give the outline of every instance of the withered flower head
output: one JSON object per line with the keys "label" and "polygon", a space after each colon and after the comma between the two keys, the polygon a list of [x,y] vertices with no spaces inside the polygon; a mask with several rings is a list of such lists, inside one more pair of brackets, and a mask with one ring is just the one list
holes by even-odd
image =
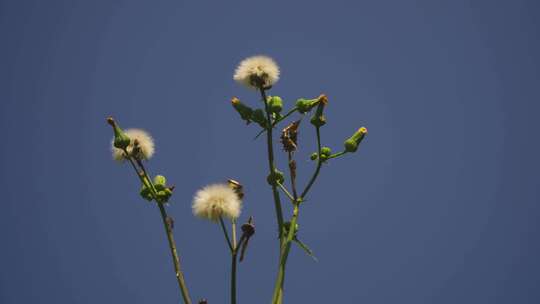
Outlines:
{"label": "withered flower head", "polygon": [[298,121],[293,122],[286,127],[282,130],[281,138],[281,142],[283,145],[284,150],[287,152],[295,152],[297,149],[297,138],[299,125],[301,121],[302,120],[298,120]]}
{"label": "withered flower head", "polygon": [[235,191],[240,199],[243,199],[244,195],[243,186],[240,182],[237,181],[232,179],[228,179],[228,183],[229,187]]}

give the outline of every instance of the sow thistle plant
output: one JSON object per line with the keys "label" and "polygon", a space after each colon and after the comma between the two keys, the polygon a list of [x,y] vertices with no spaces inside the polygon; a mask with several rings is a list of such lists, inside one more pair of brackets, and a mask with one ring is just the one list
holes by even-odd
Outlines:
{"label": "sow thistle plant", "polygon": [[[237,67],[233,77],[235,81],[257,92],[260,96],[259,107],[244,103],[234,96],[231,100],[232,106],[246,124],[256,125],[259,130],[258,136],[265,134],[267,150],[268,174],[266,180],[270,187],[274,204],[278,236],[279,259],[277,263],[277,271],[271,304],[283,303],[284,281],[289,253],[293,242],[314,259],[313,252],[298,238],[300,210],[319,175],[323,166],[334,159],[356,151],[368,132],[365,127],[361,127],[350,137],[345,140],[341,151],[333,153],[331,148],[321,145],[321,130],[327,123],[324,111],[329,104],[327,96],[323,94],[311,99],[299,98],[289,111],[283,111],[284,103],[281,97],[267,94],[279,79],[280,69],[273,59],[266,56],[255,56],[244,59]],[[156,204],[159,210],[169,246],[176,277],[183,301],[187,304],[192,303],[182,269],[178,250],[173,235],[174,221],[165,209],[173,194],[174,186],[168,185],[166,178],[161,175],[151,176],[146,166],[147,161],[154,155],[155,147],[152,137],[145,130],[135,129],[122,130],[114,118],[110,117],[106,120],[112,127],[114,134],[112,142],[112,154],[114,159],[120,162],[128,162],[141,182],[140,195],[145,199]],[[230,179],[225,182],[205,186],[195,193],[192,204],[192,211],[195,216],[219,225],[224,237],[231,256],[230,297],[230,304],[237,304],[237,266],[244,258],[250,239],[255,234],[255,226],[252,216],[236,230],[241,213],[244,196],[244,189],[240,182]],[[315,131],[317,146],[315,151],[308,158],[315,162],[315,167],[306,185],[302,187],[297,186],[297,174],[296,157],[300,127],[307,123],[300,123],[308,118]],[[287,157],[286,169],[279,169],[275,161],[274,138],[274,133],[279,132],[279,143]],[[277,126],[297,113],[300,117],[292,121],[279,131]],[[286,218],[283,211],[283,204],[291,204],[292,214]],[[208,303],[204,298],[197,303]],[[286,202],[282,202],[281,195],[285,197]]]}

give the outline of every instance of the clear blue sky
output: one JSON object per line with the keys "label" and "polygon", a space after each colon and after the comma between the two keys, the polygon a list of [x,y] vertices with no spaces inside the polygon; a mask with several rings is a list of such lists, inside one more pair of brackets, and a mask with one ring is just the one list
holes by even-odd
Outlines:
{"label": "clear blue sky", "polygon": [[[138,183],[130,168],[113,163],[109,150],[111,131],[104,118],[113,114],[123,126],[144,128],[155,136],[158,152],[149,164],[152,172],[165,174],[177,188],[169,212],[176,220],[176,236],[193,298],[207,297],[211,304],[227,303],[229,258],[219,227],[192,217],[190,206],[192,194],[201,186],[234,177],[246,186],[244,218],[253,214],[258,229],[239,274],[239,303],[269,303],[277,266],[276,229],[270,192],[266,184],[265,142],[252,140],[258,128],[244,125],[229,105],[233,95],[255,106],[258,95],[237,85],[231,78],[236,64],[246,56],[263,53],[274,57],[282,68],[282,78],[272,91],[291,105],[294,100],[326,93],[330,100],[322,143],[338,150],[345,138],[362,125],[371,132],[359,151],[326,166],[300,216],[300,237],[313,248],[320,262],[314,262],[296,247],[292,251],[286,283],[286,303],[449,303],[538,303],[540,299],[539,225],[540,207],[539,81],[540,56],[538,5],[535,1],[114,1],[0,0],[0,129],[3,135],[0,162],[0,304],[39,303],[179,303],[179,296],[157,208],[138,197]],[[303,125],[299,156],[300,180],[304,184],[314,165],[306,160],[315,147],[313,130],[307,124]]]}

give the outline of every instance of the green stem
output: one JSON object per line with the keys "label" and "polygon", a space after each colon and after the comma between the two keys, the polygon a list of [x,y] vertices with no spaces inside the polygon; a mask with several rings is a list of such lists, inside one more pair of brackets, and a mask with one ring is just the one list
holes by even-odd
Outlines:
{"label": "green stem", "polygon": [[284,185],[278,182],[279,183],[277,183],[280,188],[284,193],[291,201],[292,202],[294,203],[296,201],[292,195],[290,193],[285,187]]}
{"label": "green stem", "polygon": [[171,253],[173,260],[177,279],[181,292],[185,304],[191,304],[191,300],[189,294],[185,281],[185,279],[181,270],[180,262],[178,252],[176,247],[172,229],[167,221],[168,216],[162,203],[158,203],[159,208],[164,226],[166,231],[167,236]]}
{"label": "green stem", "polygon": [[231,304],[236,304],[236,282],[237,262],[237,252],[238,251],[234,250],[231,256],[232,260],[231,261]]}
{"label": "green stem", "polygon": [[328,159],[336,158],[341,156],[347,153],[347,151],[343,151],[336,153],[329,156]]}
{"label": "green stem", "polygon": [[294,206],[293,215],[287,236],[280,252],[280,260],[277,278],[276,279],[274,291],[272,301],[273,304],[277,304],[281,302],[283,290],[283,280],[284,280],[286,264],[291,245],[291,241],[293,240],[298,217],[299,209],[299,203],[295,203]]}
{"label": "green stem", "polygon": [[316,169],[309,182],[297,201],[293,202],[294,204],[293,216],[291,222],[288,234],[286,239],[283,243],[280,254],[280,262],[278,271],[278,275],[276,280],[272,303],[274,304],[278,304],[282,303],[283,293],[283,284],[285,275],[286,265],[291,244],[291,242],[294,237],[294,231],[297,223],[299,210],[299,203],[298,201],[302,201],[305,197],[314,183],[318,176],[322,165],[321,157],[321,149],[320,128],[316,126],[316,131],[318,155],[318,160]]}
{"label": "green stem", "polygon": [[[273,128],[271,127],[272,123],[271,118],[270,111],[267,101],[266,103],[267,98],[265,90],[261,88],[260,91],[263,103],[264,103],[268,126],[267,127],[267,142],[268,158],[268,162],[270,174],[274,174],[275,170],[273,146],[272,137],[272,132]],[[280,244],[282,243],[283,235],[282,229],[283,225],[283,214],[280,199],[279,193],[276,185],[272,185],[272,190],[274,201],[279,234]]]}
{"label": "green stem", "polygon": [[320,171],[322,165],[321,156],[321,147],[320,132],[320,128],[316,126],[316,133],[317,139],[318,151],[317,166],[314,173],[311,178],[306,187],[300,196],[300,199],[304,199],[307,194],[317,178]]}
{"label": "green stem", "polygon": [[219,219],[220,225],[221,227],[227,242],[229,248],[231,252],[231,254],[234,250],[233,244],[232,244],[230,239],[225,225],[222,217],[220,215]]}
{"label": "green stem", "polygon": [[[157,192],[154,186],[152,181],[149,177],[147,172],[140,162],[140,169],[142,170],[142,174],[137,168],[131,156],[127,157],[135,171],[137,175],[140,179],[143,184],[149,186],[150,191],[159,208],[163,224],[165,229],[174,266],[177,280],[181,293],[183,299],[185,304],[192,304],[182,271],[177,248],[176,247],[171,225],[167,222],[168,216],[164,207],[163,204],[158,202],[157,196]],[[129,155],[126,150],[126,155]]]}

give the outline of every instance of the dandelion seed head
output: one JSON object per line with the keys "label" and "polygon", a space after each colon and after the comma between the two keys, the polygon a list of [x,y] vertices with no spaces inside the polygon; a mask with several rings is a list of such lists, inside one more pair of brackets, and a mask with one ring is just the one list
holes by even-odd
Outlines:
{"label": "dandelion seed head", "polygon": [[230,219],[235,219],[239,217],[241,210],[242,203],[241,200],[235,191],[229,186],[225,184],[212,184],[214,185],[209,185],[196,192],[193,200],[192,209],[195,216],[213,221],[218,221],[220,216],[229,218]]}
{"label": "dandelion seed head", "polygon": [[278,66],[273,59],[267,56],[259,55],[257,56],[249,57],[241,61],[237,67],[233,79],[238,82],[250,88],[257,89],[261,87],[269,87],[276,83],[279,79],[280,71]]}
{"label": "dandelion seed head", "polygon": [[[123,132],[131,139],[129,146],[126,149],[130,155],[133,151],[135,141],[137,141],[140,151],[139,155],[135,157],[139,157],[142,159],[150,159],[153,155],[155,151],[155,147],[153,139],[146,131],[139,129],[128,129]],[[126,159],[126,156],[123,150],[118,148],[114,147],[114,137],[111,145],[113,158],[118,161],[122,161]]]}

